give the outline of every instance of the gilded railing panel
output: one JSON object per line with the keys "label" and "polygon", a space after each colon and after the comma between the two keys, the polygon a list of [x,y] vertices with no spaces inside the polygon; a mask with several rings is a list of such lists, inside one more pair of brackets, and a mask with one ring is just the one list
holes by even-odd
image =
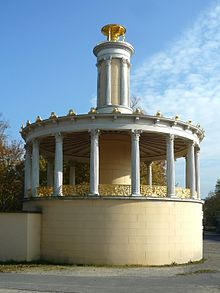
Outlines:
{"label": "gilded railing panel", "polygon": [[39,197],[52,196],[53,192],[53,187],[43,186],[39,187],[37,189],[37,196]]}
{"label": "gilded railing panel", "polygon": [[[99,192],[100,196],[131,196],[131,185],[127,185],[105,184],[99,184]],[[167,186],[159,186],[155,185],[151,186],[147,185],[141,185],[140,191],[141,195],[140,196],[148,197],[163,198],[167,197]],[[89,183],[73,185],[62,185],[62,192],[63,196],[87,196],[89,193]],[[48,197],[53,195],[53,187],[42,186],[37,188],[37,197]],[[176,187],[176,198],[187,199],[191,197],[190,193],[190,189],[186,188]],[[31,189],[28,189],[28,197],[32,197]],[[197,199],[197,192],[196,197]]]}
{"label": "gilded railing panel", "polygon": [[89,184],[80,184],[76,185],[64,185],[62,186],[62,190],[63,196],[85,196],[89,194]]}
{"label": "gilded railing panel", "polygon": [[99,191],[100,195],[105,196],[130,196],[131,194],[131,185],[125,185],[107,184],[100,184],[99,187]]}
{"label": "gilded railing panel", "polygon": [[167,195],[167,187],[165,186],[161,186],[151,185],[153,186],[145,185],[141,185],[141,195],[145,196],[156,197],[166,197]]}
{"label": "gilded railing panel", "polygon": [[185,188],[177,187],[175,188],[176,192],[176,197],[181,198],[189,198],[191,197],[190,193],[190,189],[189,188]]}

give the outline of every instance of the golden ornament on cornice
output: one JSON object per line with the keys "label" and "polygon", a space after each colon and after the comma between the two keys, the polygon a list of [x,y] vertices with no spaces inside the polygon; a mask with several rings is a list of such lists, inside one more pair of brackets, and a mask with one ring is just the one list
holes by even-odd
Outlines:
{"label": "golden ornament on cornice", "polygon": [[36,121],[36,123],[40,123],[42,120],[40,116],[37,116],[36,119],[35,123]]}
{"label": "golden ornament on cornice", "polygon": [[72,109],[70,109],[67,115],[68,116],[75,116],[76,114],[74,110]]}
{"label": "golden ornament on cornice", "polygon": [[158,117],[162,117],[162,115],[161,111],[158,110],[156,113],[157,118]]}
{"label": "golden ornament on cornice", "polygon": [[26,127],[31,125],[31,124],[30,120],[27,120],[26,125]]}
{"label": "golden ornament on cornice", "polygon": [[142,110],[140,108],[136,108],[133,113],[134,114],[139,114],[137,115],[143,114]]}
{"label": "golden ornament on cornice", "polygon": [[96,114],[97,112],[96,108],[92,107],[91,107],[89,112],[87,113],[90,114]]}
{"label": "golden ornament on cornice", "polygon": [[180,117],[177,113],[174,118],[176,120],[180,120]]}
{"label": "golden ornament on cornice", "polygon": [[55,112],[51,112],[51,114],[49,118],[50,119],[57,119],[57,116]]}
{"label": "golden ornament on cornice", "polygon": [[121,114],[121,113],[117,107],[115,107],[114,109],[113,107],[112,113],[117,114]]}

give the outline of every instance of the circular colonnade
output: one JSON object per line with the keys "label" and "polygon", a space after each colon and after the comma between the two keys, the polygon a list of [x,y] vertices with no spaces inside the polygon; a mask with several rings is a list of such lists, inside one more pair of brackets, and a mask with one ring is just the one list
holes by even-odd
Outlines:
{"label": "circular colonnade", "polygon": [[[29,122],[22,128],[21,134],[26,143],[25,168],[25,199],[23,205],[23,211],[38,211],[42,212],[41,251],[41,259],[58,262],[93,264],[121,264],[160,265],[200,260],[202,256],[202,202],[200,196],[199,151],[204,132],[199,126],[194,126],[189,122],[180,121],[178,115],[173,119],[163,117],[159,111],[153,116],[143,114],[140,109],[130,109],[130,59],[135,49],[124,40],[125,28],[119,25],[106,25],[101,31],[107,36],[107,40],[99,44],[92,50],[97,58],[97,108],[92,108],[88,114],[76,115],[71,109],[66,116],[58,117],[53,112],[48,119],[43,120],[38,116],[34,124]],[[157,186],[152,184],[152,161],[166,160],[166,186]],[[185,187],[175,187],[175,159],[185,157]],[[90,163],[89,183],[76,184],[76,162]],[[39,186],[39,167],[40,155],[47,161],[47,186]],[[140,162],[145,162],[147,168],[146,185],[140,185]],[[69,166],[68,185],[64,184],[63,176],[64,162],[68,162]]]}
{"label": "circular colonnade", "polygon": [[[199,159],[200,141],[204,135],[201,129],[190,124],[178,120],[161,117],[160,113],[156,116],[150,116],[139,113],[125,114],[118,113],[104,114],[98,113],[94,110],[86,115],[77,115],[72,112],[66,116],[57,118],[54,114],[47,120],[38,119],[35,123],[28,125],[22,130],[22,134],[26,141],[25,182],[26,197],[41,195],[49,196],[76,195],[103,196],[107,195],[132,196],[146,196],[196,198],[200,197]],[[157,160],[166,160],[166,171],[167,187],[152,186],[152,178],[151,163]],[[75,162],[88,162],[90,166],[90,183],[88,187],[84,184],[80,186],[75,184]],[[175,158],[186,157],[186,186],[182,188],[175,188]],[[47,160],[47,187],[39,187],[39,154]],[[140,185],[140,161],[147,163],[147,185]],[[63,161],[68,161],[70,164],[69,185],[63,185]]]}

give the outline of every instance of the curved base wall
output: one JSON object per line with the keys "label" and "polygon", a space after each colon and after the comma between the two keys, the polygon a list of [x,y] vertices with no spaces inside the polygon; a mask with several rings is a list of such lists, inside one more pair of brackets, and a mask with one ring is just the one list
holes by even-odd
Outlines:
{"label": "curved base wall", "polygon": [[176,263],[178,264],[201,260],[203,256],[202,233],[202,201],[161,199],[105,198],[88,198],[84,199],[62,198],[39,199],[26,201],[23,208],[26,211],[32,211],[41,210],[42,214],[41,249],[41,259],[59,263],[90,264],[123,265],[162,265]]}

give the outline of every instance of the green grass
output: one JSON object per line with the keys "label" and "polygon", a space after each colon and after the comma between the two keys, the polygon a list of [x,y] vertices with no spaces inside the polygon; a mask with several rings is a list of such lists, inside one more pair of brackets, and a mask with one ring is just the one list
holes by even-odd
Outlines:
{"label": "green grass", "polygon": [[183,264],[176,264],[175,262],[171,264],[161,265],[155,266],[157,265],[106,265],[102,264],[98,265],[88,264],[73,264],[59,263],[55,263],[39,260],[40,261],[24,262],[10,261],[0,262],[0,272],[19,272],[33,270],[51,271],[56,270],[58,271],[71,269],[72,268],[83,267],[104,268],[122,269],[137,268],[157,268],[176,267],[190,265],[200,264],[204,263],[205,259],[201,259],[203,260],[193,262],[191,261],[187,263]]}

